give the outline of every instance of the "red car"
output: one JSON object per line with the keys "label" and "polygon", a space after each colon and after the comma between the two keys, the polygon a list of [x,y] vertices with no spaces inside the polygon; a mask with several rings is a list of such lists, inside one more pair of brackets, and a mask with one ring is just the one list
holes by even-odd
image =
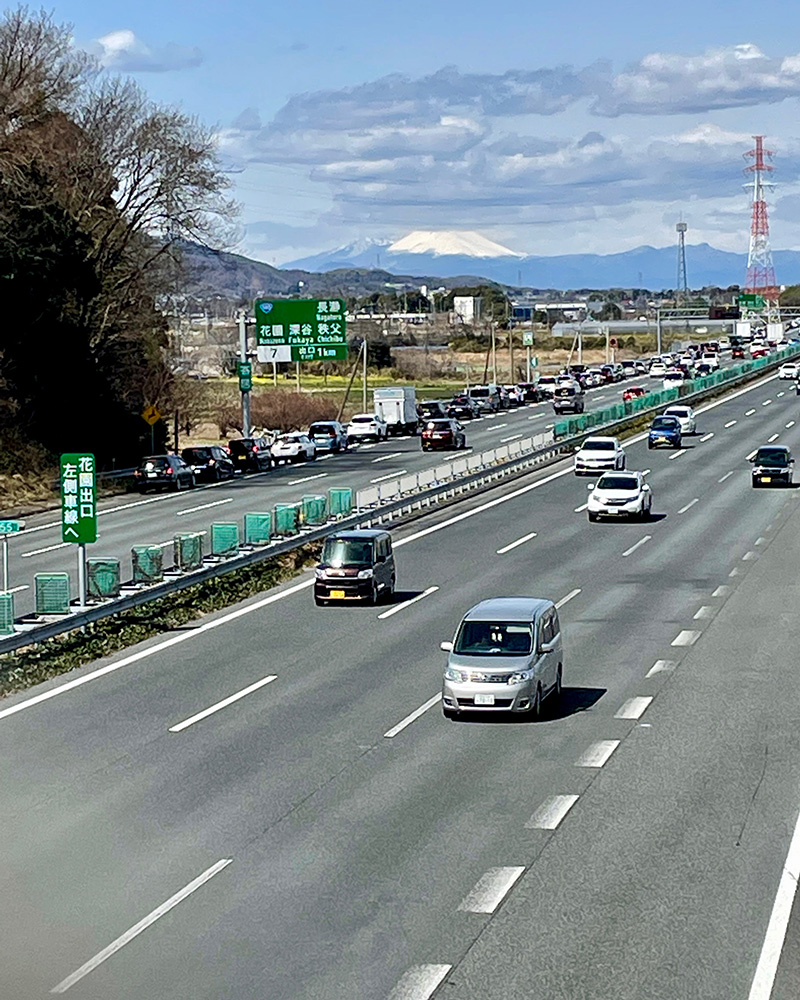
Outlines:
{"label": "red car", "polygon": [[732,359],[744,359],[745,355],[744,348],[740,346],[734,346],[732,349]]}
{"label": "red car", "polygon": [[435,449],[462,449],[466,447],[466,438],[462,426],[457,420],[450,418],[438,418],[427,421],[422,432],[422,450],[427,451]]}
{"label": "red car", "polygon": [[640,386],[630,386],[623,391],[622,396],[623,402],[628,401],[646,394],[646,390]]}
{"label": "red car", "polygon": [[751,350],[751,359],[755,359],[765,357],[767,357],[769,352],[766,347],[758,347]]}

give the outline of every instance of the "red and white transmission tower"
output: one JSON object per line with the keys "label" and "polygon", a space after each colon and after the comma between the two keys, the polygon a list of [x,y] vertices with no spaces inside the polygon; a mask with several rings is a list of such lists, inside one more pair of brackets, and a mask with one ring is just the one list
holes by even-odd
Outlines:
{"label": "red and white transmission tower", "polygon": [[753,163],[746,168],[746,173],[752,174],[752,179],[745,187],[752,192],[752,211],[745,293],[763,296],[768,319],[777,319],[780,291],[776,282],[769,238],[769,224],[765,190],[774,186],[764,177],[775,169],[767,160],[771,160],[774,154],[763,146],[764,136],[754,136],[756,147],[744,154],[745,159],[753,159]]}

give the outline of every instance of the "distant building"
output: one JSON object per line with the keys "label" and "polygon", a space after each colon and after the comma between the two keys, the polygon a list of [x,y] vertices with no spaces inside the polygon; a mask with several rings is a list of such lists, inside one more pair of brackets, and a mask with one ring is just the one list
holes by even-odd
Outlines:
{"label": "distant building", "polygon": [[473,325],[480,320],[481,316],[482,298],[473,296],[454,296],[453,305],[454,320],[461,323]]}

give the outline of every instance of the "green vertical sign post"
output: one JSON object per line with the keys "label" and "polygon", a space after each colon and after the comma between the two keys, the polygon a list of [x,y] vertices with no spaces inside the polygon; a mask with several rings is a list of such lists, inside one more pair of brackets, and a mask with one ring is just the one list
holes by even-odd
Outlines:
{"label": "green vertical sign post", "polygon": [[259,362],[280,362],[326,360],[343,360],[347,358],[345,303],[343,299],[309,300],[270,300],[260,299],[255,302],[257,353]]}
{"label": "green vertical sign post", "polygon": [[237,373],[239,381],[239,391],[244,393],[252,391],[252,362],[240,362],[237,362]]}
{"label": "green vertical sign post", "polygon": [[84,453],[61,454],[60,462],[62,542],[78,544],[78,577],[79,605],[82,609],[86,603],[85,545],[97,541],[96,484],[95,455]]}

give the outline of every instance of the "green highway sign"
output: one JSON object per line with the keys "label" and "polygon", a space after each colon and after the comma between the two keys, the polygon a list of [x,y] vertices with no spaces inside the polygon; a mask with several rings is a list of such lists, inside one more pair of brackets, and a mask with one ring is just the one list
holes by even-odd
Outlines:
{"label": "green highway sign", "polygon": [[255,302],[257,353],[259,362],[278,362],[324,360],[345,360],[347,355],[345,304],[343,299],[311,300],[270,300],[260,299]]}
{"label": "green highway sign", "polygon": [[251,362],[240,362],[237,362],[237,373],[239,381],[239,392],[250,392],[252,389],[252,366]]}
{"label": "green highway sign", "polygon": [[523,331],[522,336],[522,342],[523,346],[534,346],[534,334],[532,330],[530,331]]}
{"label": "green highway sign", "polygon": [[757,294],[742,293],[738,295],[738,303],[740,307],[757,308],[764,308],[765,304],[764,296]]}
{"label": "green highway sign", "polygon": [[62,541],[82,544],[95,542],[97,537],[96,487],[95,462],[93,454],[79,453],[61,454],[60,465]]}
{"label": "green highway sign", "polygon": [[19,532],[21,529],[21,522],[12,520],[0,520],[0,534],[9,534]]}

